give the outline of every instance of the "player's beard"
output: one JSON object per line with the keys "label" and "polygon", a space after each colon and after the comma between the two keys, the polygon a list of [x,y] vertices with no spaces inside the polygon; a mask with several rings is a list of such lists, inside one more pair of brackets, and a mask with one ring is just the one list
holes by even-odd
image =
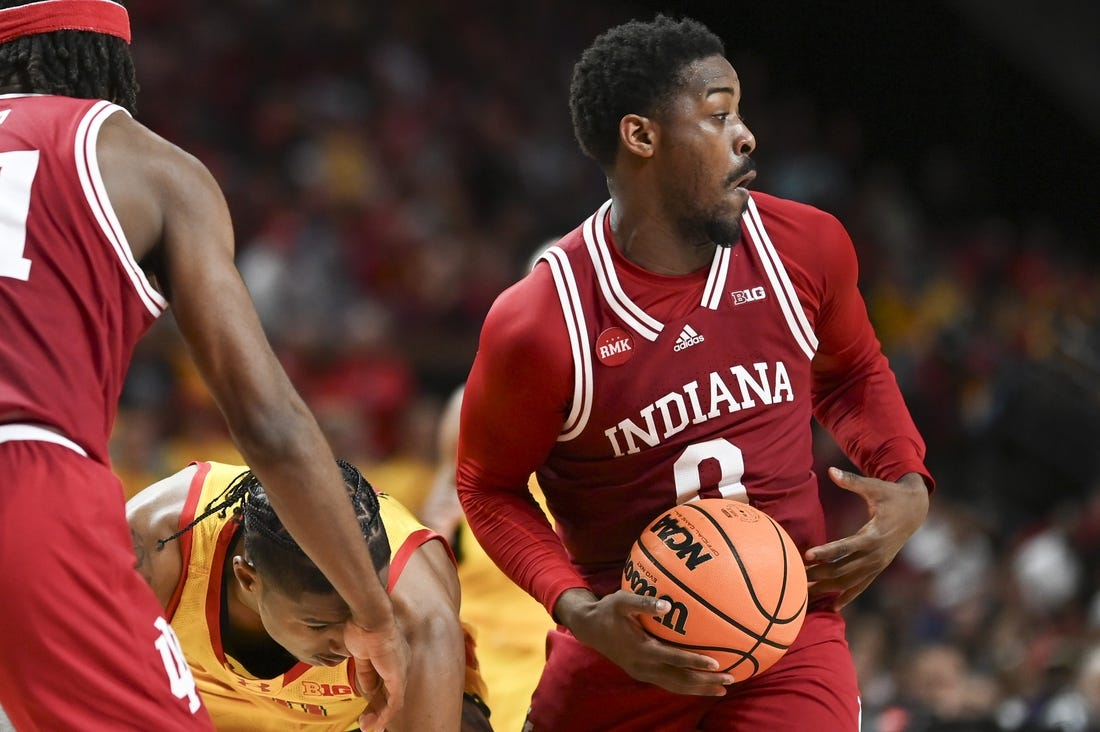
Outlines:
{"label": "player's beard", "polygon": [[[746,203],[734,214],[726,210],[713,211],[710,217],[704,221],[703,227],[709,239],[718,246],[726,248],[731,247],[741,239],[741,219]],[[725,183],[727,188],[731,187],[750,173],[756,170],[755,162],[750,158],[746,157],[739,169],[730,174]]]}
{"label": "player's beard", "polygon": [[726,216],[704,222],[704,229],[710,241],[723,248],[729,248],[740,241],[741,235],[740,218],[730,219]]}

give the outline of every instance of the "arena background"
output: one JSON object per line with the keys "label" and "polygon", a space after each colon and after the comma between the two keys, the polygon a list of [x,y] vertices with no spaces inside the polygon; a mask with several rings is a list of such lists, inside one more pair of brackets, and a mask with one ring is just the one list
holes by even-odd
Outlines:
{"label": "arena background", "polygon": [[[495,295],[520,275],[534,248],[575,226],[607,196],[598,169],[575,149],[566,95],[572,63],[594,35],[618,21],[662,9],[699,18],[723,36],[744,87],[744,112],[759,141],[757,188],[815,204],[839,216],[854,237],[862,262],[861,285],[886,350],[929,445],[929,464],[940,482],[930,519],[889,572],[848,611],[851,644],[860,667],[866,730],[1100,730],[1100,224],[1095,193],[1100,162],[1100,10],[1087,0],[1014,1],[686,3],[595,3],[564,0],[370,3],[353,0],[198,0],[131,4],[140,92],[138,119],[203,159],[223,185],[234,216],[241,266],[281,358],[343,456],[358,462],[373,482],[418,506],[434,461],[434,430],[441,403],[468,371],[481,319]],[[166,318],[138,348],[112,444],[115,463],[131,492],[195,459],[239,460]],[[825,484],[836,533],[862,524],[862,509]],[[843,460],[822,435],[820,465]]]}

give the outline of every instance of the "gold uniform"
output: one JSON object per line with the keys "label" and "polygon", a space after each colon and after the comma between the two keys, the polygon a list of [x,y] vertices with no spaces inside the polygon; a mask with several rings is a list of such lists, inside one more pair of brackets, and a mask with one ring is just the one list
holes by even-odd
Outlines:
{"label": "gold uniform", "polygon": [[[555,627],[554,621],[542,605],[503,573],[481,547],[464,519],[459,524],[457,550],[460,559],[458,569],[462,593],[461,619],[468,625],[473,627],[477,635],[477,653],[481,673],[488,690],[487,701],[492,710],[491,720],[495,729],[518,731],[523,727],[532,695],[545,664],[545,648],[548,631]],[[529,487],[545,511],[544,501],[537,483],[532,477]]]}
{"label": "gold uniform", "polygon": [[[200,693],[219,732],[282,732],[298,730],[341,732],[358,729],[358,718],[367,705],[356,689],[353,659],[333,667],[314,666],[299,662],[283,675],[268,679],[254,677],[222,648],[220,623],[225,555],[240,525],[231,512],[209,516],[178,538],[183,555],[183,572],[166,611],[182,647]],[[427,541],[442,538],[419,523],[397,500],[379,493],[380,513],[392,548],[388,592],[392,590],[413,551]],[[221,494],[230,483],[248,468],[200,461],[180,518],[182,528]]]}

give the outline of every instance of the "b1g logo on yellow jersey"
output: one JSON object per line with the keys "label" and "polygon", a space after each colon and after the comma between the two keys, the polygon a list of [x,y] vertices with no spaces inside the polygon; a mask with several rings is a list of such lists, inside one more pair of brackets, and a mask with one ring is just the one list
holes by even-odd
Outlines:
{"label": "b1g logo on yellow jersey", "polygon": [[350,685],[344,684],[336,684],[320,683],[312,681],[301,681],[301,692],[303,696],[340,697],[350,697],[354,696],[354,690]]}

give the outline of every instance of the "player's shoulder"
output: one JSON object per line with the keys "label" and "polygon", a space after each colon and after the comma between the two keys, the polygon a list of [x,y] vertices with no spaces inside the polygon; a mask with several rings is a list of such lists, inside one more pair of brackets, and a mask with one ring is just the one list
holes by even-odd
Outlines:
{"label": "player's shoulder", "polygon": [[802,226],[840,225],[839,220],[832,214],[810,204],[780,197],[759,191],[752,191],[751,196],[753,205],[759,212],[762,218],[770,218],[785,221],[795,225]]}
{"label": "player's shoulder", "polygon": [[172,185],[212,182],[212,178],[205,164],[194,155],[177,144],[170,141],[120,109],[118,113],[110,115],[103,123],[96,146],[101,165],[111,165],[124,166],[141,172],[149,178],[151,182]]}
{"label": "player's shoulder", "polygon": [[781,253],[788,253],[803,258],[831,257],[851,248],[851,240],[843,224],[835,215],[809,204],[755,191],[751,195],[751,203],[749,207],[749,218],[762,224],[770,243]]}
{"label": "player's shoulder", "polygon": [[487,324],[498,324],[505,327],[510,331],[523,330],[517,326],[545,319],[547,306],[557,301],[556,289],[550,268],[541,260],[522,278],[503,290],[496,298],[486,320]]}

